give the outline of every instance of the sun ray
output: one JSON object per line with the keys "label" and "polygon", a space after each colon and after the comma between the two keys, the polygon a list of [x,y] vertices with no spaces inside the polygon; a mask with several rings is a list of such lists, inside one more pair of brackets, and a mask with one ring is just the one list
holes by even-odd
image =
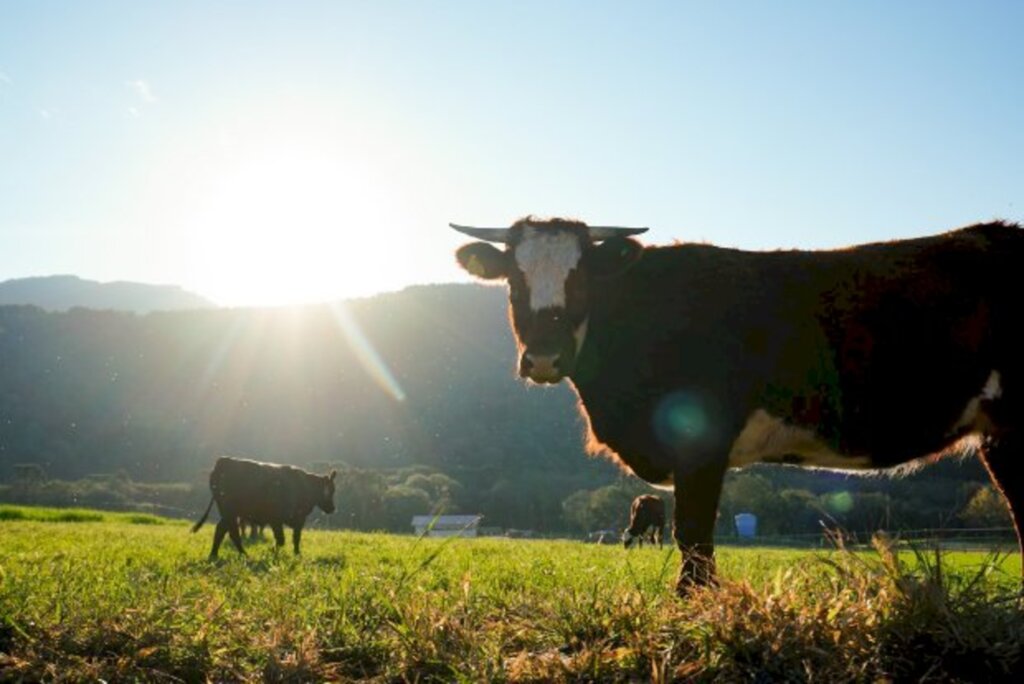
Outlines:
{"label": "sun ray", "polygon": [[361,364],[374,380],[391,398],[400,403],[405,401],[406,395],[399,383],[351,314],[343,303],[330,304],[330,310],[337,325],[351,346]]}

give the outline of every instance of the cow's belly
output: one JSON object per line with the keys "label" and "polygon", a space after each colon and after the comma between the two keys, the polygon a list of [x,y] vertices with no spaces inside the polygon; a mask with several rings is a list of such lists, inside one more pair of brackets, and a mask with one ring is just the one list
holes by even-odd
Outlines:
{"label": "cow's belly", "polygon": [[733,443],[728,458],[729,467],[741,467],[759,462],[784,463],[831,468],[862,469],[872,467],[870,456],[841,454],[830,448],[812,430],[788,424],[763,409],[757,409],[749,418],[738,436]]}

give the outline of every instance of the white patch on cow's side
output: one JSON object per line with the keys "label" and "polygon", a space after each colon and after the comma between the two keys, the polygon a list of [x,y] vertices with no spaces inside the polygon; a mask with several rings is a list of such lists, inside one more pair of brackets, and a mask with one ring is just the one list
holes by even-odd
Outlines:
{"label": "white patch on cow's side", "polygon": [[652,487],[665,491],[674,491],[674,477],[673,473],[669,473],[666,478],[662,481],[657,483],[653,482],[649,483]]}
{"label": "white patch on cow's side", "polygon": [[758,409],[752,413],[740,434],[734,442],[730,451],[728,463],[729,467],[740,467],[759,462],[784,460],[788,457],[799,457],[798,463],[802,465],[842,469],[861,469],[870,467],[870,458],[866,456],[844,456],[836,453],[818,439],[810,430],[786,424],[781,420],[772,416],[762,409]]}
{"label": "white patch on cow's side", "polygon": [[1002,397],[1001,378],[1000,374],[997,370],[993,370],[987,380],[985,385],[982,390],[982,398],[989,400],[993,400]]}
{"label": "white patch on cow's side", "polygon": [[577,355],[579,354],[586,336],[589,318],[585,318],[581,324],[574,330],[575,350]]}
{"label": "white patch on cow's side", "polygon": [[981,428],[984,421],[984,417],[981,412],[981,402],[996,400],[1002,396],[1001,377],[999,371],[993,370],[988,377],[979,395],[970,399],[963,412],[950,431],[951,435],[958,434],[968,431],[977,430]]}
{"label": "white patch on cow's side", "polygon": [[561,231],[544,231],[529,227],[524,230],[523,239],[515,250],[515,258],[518,266],[522,272],[530,292],[530,307],[534,311],[552,307],[564,307],[566,303],[566,283],[569,274],[578,264],[582,255],[581,245],[576,235]]}

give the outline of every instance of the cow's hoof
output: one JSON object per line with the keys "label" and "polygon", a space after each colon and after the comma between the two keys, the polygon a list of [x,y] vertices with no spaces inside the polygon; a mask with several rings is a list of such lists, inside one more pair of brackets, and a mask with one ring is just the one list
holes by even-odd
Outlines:
{"label": "cow's hoof", "polygon": [[689,577],[680,577],[677,581],[675,590],[677,595],[681,598],[687,598],[697,591],[701,589],[717,586],[717,582],[713,580],[698,581]]}
{"label": "cow's hoof", "polygon": [[676,593],[679,597],[684,598],[689,597],[694,591],[706,588],[718,586],[717,580],[713,572],[709,572],[707,567],[695,566],[683,567],[678,576],[676,586]]}

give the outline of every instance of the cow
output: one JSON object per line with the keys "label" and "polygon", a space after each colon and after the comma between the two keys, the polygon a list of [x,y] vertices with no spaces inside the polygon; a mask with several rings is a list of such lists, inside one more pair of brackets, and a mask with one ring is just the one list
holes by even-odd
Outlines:
{"label": "cow", "polygon": [[1024,281],[1024,234],[1019,225],[1001,221],[973,225],[937,235],[821,251],[746,251],[699,243],[645,246],[633,237],[647,228],[597,227],[574,220],[525,218],[506,228],[450,227],[481,240],[458,248],[455,259],[479,279],[505,280],[509,286],[511,324],[517,341],[519,376],[540,385],[568,380],[576,392],[590,437],[590,451],[605,451],[642,480],[675,490],[674,537],[682,557],[676,588],[681,595],[715,580],[713,529],[725,470],[762,461],[838,469],[888,469],[898,471],[949,454],[977,453],[1008,502],[1020,541],[1024,511],[1024,336],[1018,324]]}
{"label": "cow", "polygon": [[210,503],[200,520],[192,528],[193,533],[197,532],[205,522],[215,501],[220,514],[209,558],[215,560],[226,533],[240,554],[246,555],[242,545],[239,523],[243,519],[252,525],[269,525],[273,531],[277,548],[285,544],[284,525],[291,527],[294,553],[299,555],[301,534],[307,517],[316,506],[329,515],[334,512],[335,470],[328,475],[316,475],[292,466],[267,463],[229,457],[219,457],[208,479],[212,494]]}
{"label": "cow", "polygon": [[625,529],[622,536],[623,546],[628,550],[635,540],[641,549],[645,538],[652,544],[657,543],[659,548],[663,548],[663,531],[665,524],[665,508],[664,501],[656,495],[645,494],[636,497],[631,506],[629,526]]}

